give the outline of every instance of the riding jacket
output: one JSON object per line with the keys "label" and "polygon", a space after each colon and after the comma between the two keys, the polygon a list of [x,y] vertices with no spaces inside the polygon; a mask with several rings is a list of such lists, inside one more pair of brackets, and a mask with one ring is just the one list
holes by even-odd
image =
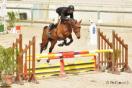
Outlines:
{"label": "riding jacket", "polygon": [[60,17],[61,15],[61,20],[64,20],[68,17],[66,16],[70,16],[70,18],[74,19],[73,12],[74,11],[70,12],[70,9],[67,7],[60,7],[56,9],[56,13],[57,12]]}

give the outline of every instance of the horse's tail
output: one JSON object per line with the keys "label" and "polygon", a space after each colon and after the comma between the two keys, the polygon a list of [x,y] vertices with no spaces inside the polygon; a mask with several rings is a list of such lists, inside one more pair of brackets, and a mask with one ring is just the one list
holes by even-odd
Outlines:
{"label": "horse's tail", "polygon": [[47,30],[45,30],[49,27],[48,26],[44,26],[43,30],[42,39],[45,35],[46,36],[47,31],[46,33]]}
{"label": "horse's tail", "polygon": [[43,29],[42,39],[42,43],[44,43],[45,47],[46,50],[48,43],[49,42],[47,32],[48,34],[48,28],[47,30],[48,26],[45,26]]}

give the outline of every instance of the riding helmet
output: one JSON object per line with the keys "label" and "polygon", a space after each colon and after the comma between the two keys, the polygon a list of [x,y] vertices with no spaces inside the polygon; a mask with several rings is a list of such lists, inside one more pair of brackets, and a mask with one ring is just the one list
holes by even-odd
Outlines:
{"label": "riding helmet", "polygon": [[74,11],[74,6],[73,5],[69,5],[68,7],[69,9]]}

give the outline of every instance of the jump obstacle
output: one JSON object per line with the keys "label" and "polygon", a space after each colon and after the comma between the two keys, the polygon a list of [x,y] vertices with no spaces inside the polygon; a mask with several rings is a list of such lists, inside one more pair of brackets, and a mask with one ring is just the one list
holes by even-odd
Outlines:
{"label": "jump obstacle", "polygon": [[[59,59],[60,61],[60,65],[59,63],[52,65],[50,65],[46,63],[39,66],[36,66],[36,70],[35,70],[37,78],[38,77],[45,76],[43,77],[54,75],[63,75],[63,72],[64,74],[66,70],[66,73],[83,72],[81,71],[89,71],[93,70],[92,71],[96,70],[96,53],[99,53],[104,52],[104,53],[108,52],[112,52],[112,50],[110,49],[107,50],[101,50],[85,51],[87,50],[83,51],[79,51],[75,52],[74,51],[66,52],[50,53],[36,54],[36,61],[39,60],[46,60],[44,59],[48,60],[46,59],[54,60]],[[73,62],[69,64],[65,62],[65,59],[77,59],[75,58],[80,58],[79,61],[73,63]],[[84,58],[82,57],[87,57],[84,59],[87,59],[87,61],[82,61],[80,60]]]}
{"label": "jump obstacle", "polygon": [[[17,38],[15,43],[13,43],[14,50],[15,49],[17,48],[19,52],[18,51],[17,58],[17,71],[16,75],[17,77],[17,81],[19,81],[21,76],[23,76],[23,78],[30,81],[35,80],[35,76],[37,75],[42,76],[56,75],[58,74],[63,75],[69,72],[79,72],[99,69],[103,66],[107,66],[111,65],[111,70],[116,70],[120,67],[121,69],[121,66],[124,70],[128,70],[128,45],[124,43],[124,42],[113,30],[112,35],[112,42],[108,39],[106,37],[103,33],[102,31],[101,33],[99,28],[98,31],[98,49],[93,51],[86,51],[70,52],[66,52],[50,53],[45,55],[41,54],[35,54],[35,37],[33,37],[32,41],[29,41],[29,44],[25,46],[25,48],[22,47],[22,36],[20,33],[18,40]],[[59,59],[60,61],[60,63],[56,65],[49,65],[45,64],[38,66],[35,64],[37,60],[47,59],[47,58],[51,60]],[[71,58],[75,58],[77,57],[90,57],[90,59],[88,59],[88,62],[77,62],[73,64],[68,64],[64,62],[64,59]],[[115,54],[116,49],[119,49],[121,52],[121,54],[116,62],[116,64],[113,58],[115,58]],[[109,53],[109,56],[106,60],[105,56],[105,53]],[[97,56],[98,53],[98,58]]]}
{"label": "jump obstacle", "polygon": [[[44,59],[48,60],[46,59],[54,60],[58,59],[60,60],[60,64],[58,63],[59,64],[50,65],[45,63],[45,64],[38,66],[36,66],[36,76],[39,77],[45,76],[43,77],[54,75],[65,75],[67,73],[83,72],[90,71],[95,71],[96,69],[96,54],[98,53],[105,52],[103,53],[110,52],[114,52],[110,49],[108,50],[100,50],[88,51],[84,50],[86,51],[81,51],[73,52],[75,51],[66,52],[50,53],[36,54],[36,60],[46,60]],[[65,59],[77,59],[75,58],[80,58],[79,61],[72,63],[74,62],[70,63],[71,64],[65,62]],[[82,61],[80,60],[84,58],[82,57],[87,57],[84,59],[88,59],[86,61]]]}
{"label": "jump obstacle", "polygon": [[112,49],[113,51],[113,53],[109,53],[107,57],[108,58],[106,58],[104,53],[98,53],[98,69],[100,69],[102,67],[109,67],[111,71],[119,71],[119,69],[123,71],[131,72],[130,71],[130,69],[128,65],[128,45],[124,43],[124,40],[116,33],[114,32],[116,31],[112,31],[112,39],[110,42],[109,38],[106,37],[106,35],[104,35],[104,33],[99,30],[101,29],[98,29],[98,34],[97,38],[98,41],[97,45],[98,43],[98,50],[103,49]]}
{"label": "jump obstacle", "polygon": [[[16,81],[20,82],[22,79],[28,80],[31,81],[35,81],[35,37],[32,38],[32,41],[29,41],[29,44],[24,46],[26,47],[24,48],[23,49],[22,40],[22,34],[19,34],[19,38],[17,38],[15,42],[14,42],[12,46],[14,49],[15,50],[17,50],[16,59],[17,66],[16,69]],[[27,56],[29,56],[29,60],[27,64],[27,61]],[[27,73],[27,65],[29,69],[30,69]]]}
{"label": "jump obstacle", "polygon": [[[54,75],[60,75],[62,76],[66,74],[67,73],[73,73],[77,72],[88,71],[92,70],[92,71],[96,70],[96,55],[94,54],[87,54],[89,53],[81,54],[76,54],[73,52],[63,52],[58,55],[56,54],[49,54],[48,58],[51,60],[54,60],[59,59],[59,61],[60,63],[52,65],[44,64],[37,67],[36,68],[36,73],[37,77],[40,76],[38,77],[45,76],[43,77]],[[86,57],[90,57],[89,60],[88,58],[85,59],[88,59],[87,61],[88,62],[84,62],[78,61],[80,62],[70,63],[70,64],[65,62],[65,59],[75,59],[75,57],[82,57],[80,56]],[[43,57],[46,57],[45,60],[47,57],[48,56],[41,56],[41,59],[44,59]]]}

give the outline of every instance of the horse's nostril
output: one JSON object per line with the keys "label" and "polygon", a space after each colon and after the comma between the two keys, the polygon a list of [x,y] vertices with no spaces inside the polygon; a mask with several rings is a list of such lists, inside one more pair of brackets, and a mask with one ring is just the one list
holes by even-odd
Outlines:
{"label": "horse's nostril", "polygon": [[80,37],[77,38],[80,39]]}

